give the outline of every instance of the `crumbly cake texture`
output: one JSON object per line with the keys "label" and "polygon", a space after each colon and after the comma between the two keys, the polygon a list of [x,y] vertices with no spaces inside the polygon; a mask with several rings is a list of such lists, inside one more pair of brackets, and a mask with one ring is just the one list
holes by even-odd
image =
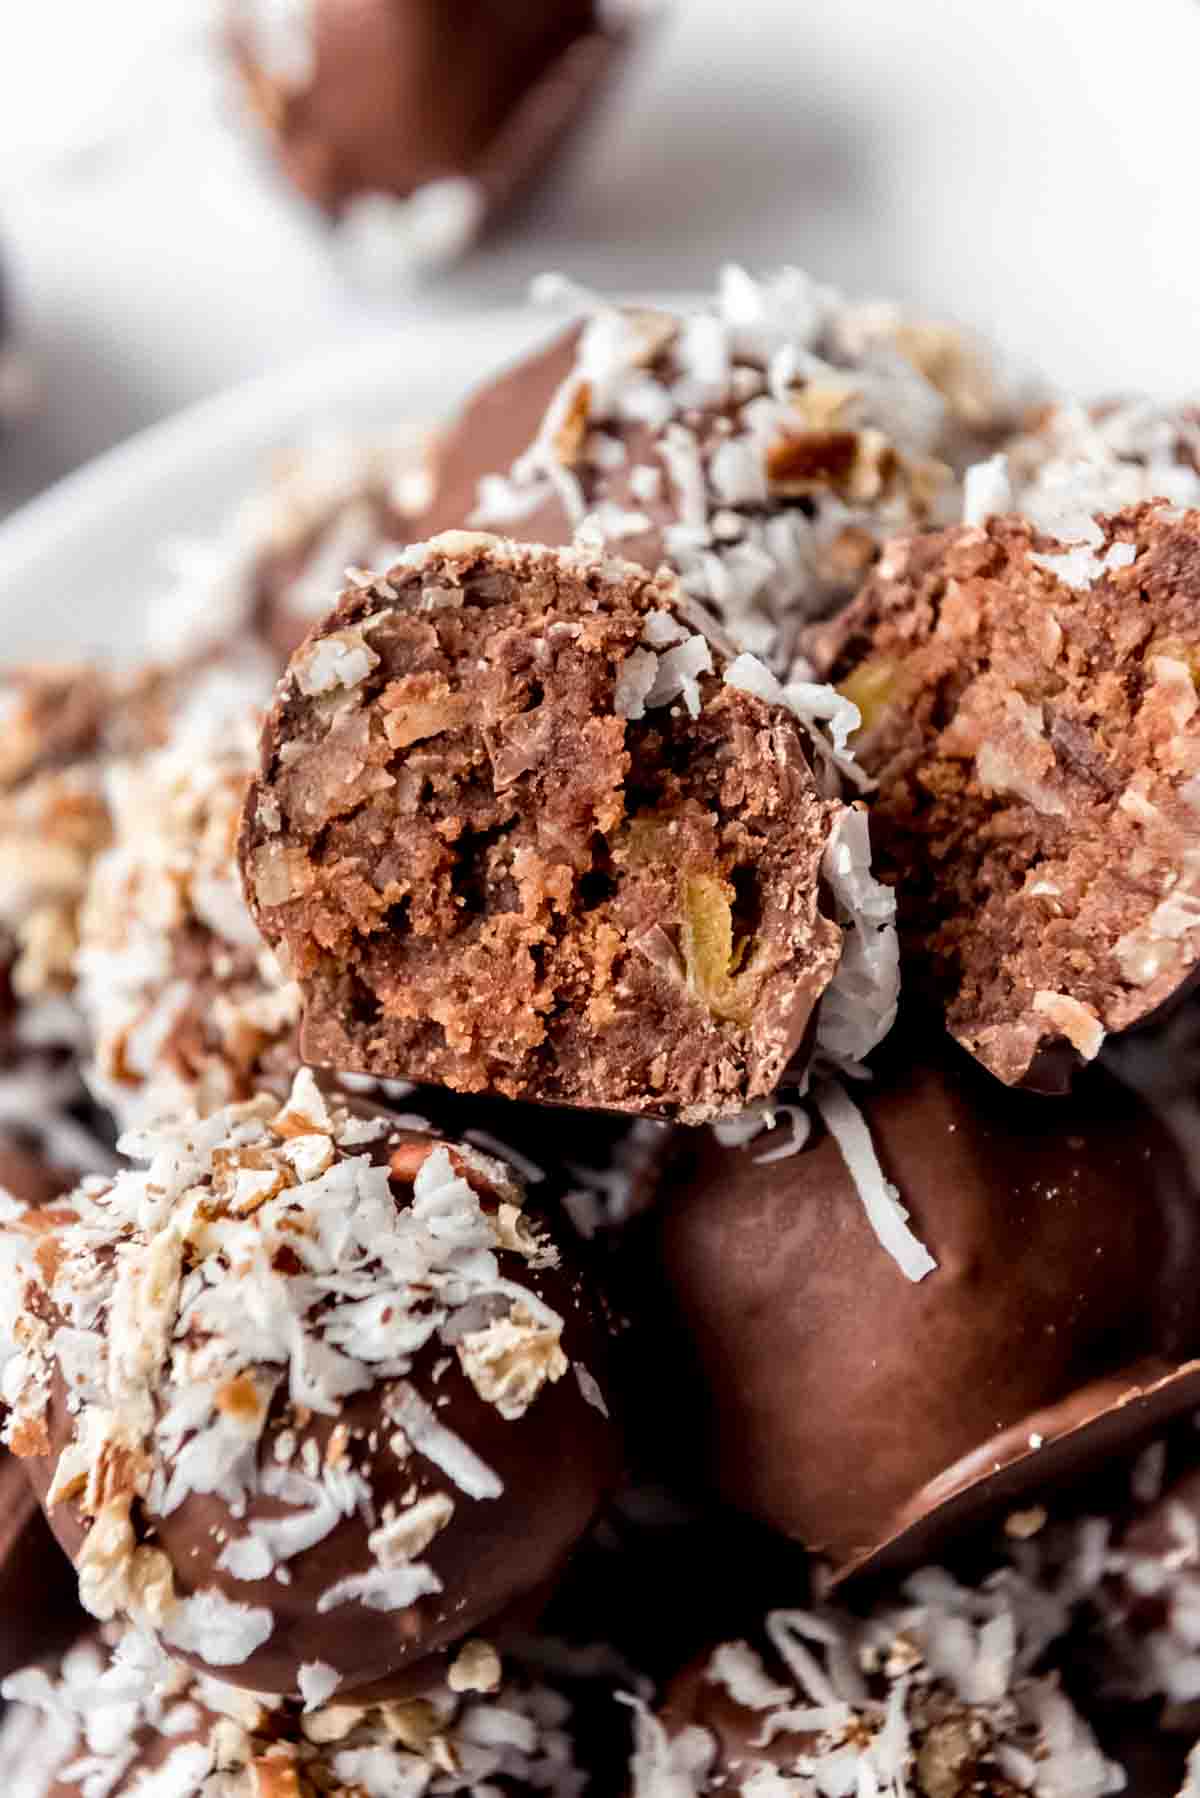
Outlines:
{"label": "crumbly cake texture", "polygon": [[[634,1322],[650,1465],[705,1489],[827,1558],[838,1579],[881,1565],[917,1565],[1005,1506],[1019,1508],[1055,1477],[1088,1471],[1200,1402],[1200,1337],[1193,1300],[1200,1255],[1194,1184],[1165,1130],[1147,1110],[1096,1071],[1090,1089],[1050,1105],[1034,1094],[1006,1091],[931,1027],[923,1040],[902,1023],[852,1104],[833,1083],[814,1082],[810,1136],[796,1154],[721,1146],[710,1132],[679,1133],[661,1161],[654,1204],[625,1239],[626,1307]],[[880,1235],[904,1219],[928,1253],[916,1279],[874,1239],[870,1205],[884,1214]],[[660,1421],[668,1404],[677,1424],[663,1443]]]}
{"label": "crumbly cake texture", "polygon": [[156,1659],[143,1639],[106,1630],[74,1646],[54,1669],[32,1668],[5,1682],[9,1706],[0,1734],[0,1752],[15,1798],[223,1798],[450,1798],[456,1793],[539,1792],[550,1798],[579,1798],[587,1779],[574,1760],[571,1701],[543,1679],[500,1670],[482,1641],[463,1651],[450,1678],[404,1700],[372,1705],[329,1696],[327,1669],[311,1666],[300,1701],[281,1702]]}
{"label": "crumbly cake texture", "polygon": [[845,807],[822,794],[810,763],[828,746],[783,705],[757,696],[767,671],[745,657],[733,662],[692,626],[675,580],[578,552],[526,548],[476,534],[452,533],[410,550],[386,577],[352,589],[293,659],[264,729],[261,773],[248,798],[240,851],[248,898],[264,936],[281,950],[304,995],[303,1054],[316,1065],[699,1123],[772,1092],[808,1033],[814,1008],[837,968],[843,929],[823,911],[822,862]]}
{"label": "crumbly cake texture", "polygon": [[951,1033],[1003,1081],[1060,1089],[1078,1063],[1094,1060],[1106,1038],[1148,1018],[1187,989],[1200,951],[1200,849],[1200,708],[1195,687],[1200,631],[1200,514],[1143,506],[1103,519],[1100,546],[1067,547],[1013,516],[895,544],[849,614],[812,643],[820,665],[859,706],[865,723],[854,741],[859,761],[879,781],[871,812],[877,867],[896,888],[902,937],[911,971],[941,998]]}
{"label": "crumbly cake texture", "polygon": [[212,674],[205,689],[172,717],[163,745],[109,763],[103,777],[104,808],[111,841],[93,863],[79,922],[79,945],[74,960],[78,1002],[91,1040],[89,1083],[124,1129],[193,1111],[201,1115],[269,1088],[284,1096],[297,1065],[298,992],[283,976],[248,914],[238,878],[235,848],[240,815],[256,756],[261,701],[269,690]]}
{"label": "crumbly cake texture", "polygon": [[81,1602],[98,1618],[128,1617],[178,1654],[255,1689],[302,1694],[305,1664],[319,1662],[339,1691],[372,1684],[463,1637],[555,1576],[615,1477],[618,1452],[601,1385],[603,1333],[589,1298],[503,1162],[361,1104],[349,1111],[301,1071],[283,1108],[266,1097],[123,1141],[147,1167],[85,1182],[51,1210],[9,1217],[2,1232],[5,1441],[22,1460],[78,1573]]}
{"label": "crumbly cake texture", "polygon": [[825,1798],[825,1794],[905,1794],[907,1798],[1098,1798],[1126,1789],[1123,1770],[1107,1759],[1055,1674],[1041,1671],[1038,1664],[1063,1622],[1062,1611],[1033,1586],[1014,1580],[983,1587],[964,1586],[940,1569],[926,1569],[864,1619],[828,1608],[772,1611],[755,1639],[723,1642],[682,1672],[668,1689],[660,1714],[640,1710],[632,1769],[634,1798],[701,1798],[704,1794],[786,1791],[794,1798]]}
{"label": "crumbly cake texture", "polygon": [[687,315],[614,306],[580,295],[590,315],[579,328],[482,389],[440,446],[428,532],[472,524],[531,542],[566,544],[578,533],[654,570],[664,559],[737,643],[785,677],[793,671],[800,627],[851,598],[886,537],[956,519],[961,496],[956,472],[1012,427],[1013,397],[976,348],[959,331],[907,317],[890,304],[851,303],[792,268],[762,281],[729,267],[713,299]]}
{"label": "crumbly cake texture", "polygon": [[379,281],[450,259],[465,249],[492,218],[543,172],[557,145],[584,113],[645,10],[642,0],[520,0],[519,5],[470,0],[448,13],[438,0],[322,0],[280,6],[268,0],[227,0],[232,51],[245,96],[289,181],[337,225],[339,247],[355,273]]}

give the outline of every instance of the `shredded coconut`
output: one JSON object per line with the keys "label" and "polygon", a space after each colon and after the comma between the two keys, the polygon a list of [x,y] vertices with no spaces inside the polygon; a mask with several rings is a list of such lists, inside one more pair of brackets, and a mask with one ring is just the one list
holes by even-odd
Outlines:
{"label": "shredded coconut", "polygon": [[869,1221],[879,1241],[909,1280],[917,1282],[936,1269],[937,1263],[908,1227],[908,1215],[900,1201],[898,1191],[883,1175],[866,1122],[844,1088],[835,1080],[820,1080],[814,1085],[813,1100],[826,1126],[835,1141],[862,1200]]}
{"label": "shredded coconut", "polygon": [[[7,1440],[17,1447],[39,1439],[52,1377],[62,1377],[71,1396],[70,1437],[60,1444],[51,1502],[73,1501],[89,1528],[78,1561],[83,1599],[100,1617],[126,1612],[172,1645],[226,1666],[248,1659],[273,1630],[272,1612],[211,1586],[182,1599],[172,1591],[171,1521],[193,1494],[215,1494],[230,1516],[211,1552],[213,1566],[233,1582],[279,1576],[351,1518],[372,1516],[375,1454],[404,1461],[413,1448],[449,1479],[453,1491],[416,1489],[360,1534],[366,1561],[322,1594],[319,1612],[355,1602],[377,1609],[405,1608],[442,1585],[420,1557],[464,1502],[497,1498],[502,1481],[419,1390],[435,1391],[440,1352],[457,1353],[478,1394],[512,1426],[570,1366],[560,1344],[564,1321],[536,1292],[536,1271],[555,1262],[537,1225],[519,1214],[520,1188],[512,1172],[475,1148],[456,1147],[471,1176],[462,1177],[446,1145],[420,1135],[410,1203],[398,1204],[387,1159],[399,1137],[332,1103],[302,1069],[283,1108],[264,1097],[198,1119],[125,1136],[123,1151],[149,1164],[81,1187],[64,1203],[53,1262],[40,1257],[18,1214],[0,1225],[0,1330],[12,1348],[3,1370]],[[378,1388],[382,1443],[365,1454],[336,1426],[322,1449],[304,1427],[311,1414],[337,1420],[346,1398]],[[31,1283],[42,1290],[50,1325],[32,1333],[21,1326]],[[158,1547],[138,1546],[133,1525],[134,1504],[156,1525]],[[203,1575],[200,1563],[188,1562],[189,1585]],[[251,1508],[257,1494],[269,1502],[263,1515]]]}

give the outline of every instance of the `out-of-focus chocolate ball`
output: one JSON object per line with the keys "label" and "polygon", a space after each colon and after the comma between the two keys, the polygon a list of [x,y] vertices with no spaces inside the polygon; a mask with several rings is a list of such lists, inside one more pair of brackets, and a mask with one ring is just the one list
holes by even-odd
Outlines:
{"label": "out-of-focus chocolate ball", "polygon": [[267,133],[285,175],[304,196],[357,236],[392,230],[416,262],[440,259],[465,246],[482,224],[543,170],[551,151],[577,119],[627,32],[617,10],[586,0],[478,0],[449,7],[436,0],[320,0],[284,7],[261,0],[229,0],[230,34],[236,66],[248,103]]}
{"label": "out-of-focus chocolate ball", "polygon": [[23,1798],[94,1798],[152,1792],[172,1798],[354,1798],[430,1789],[439,1793],[577,1791],[585,1782],[575,1759],[572,1702],[540,1675],[502,1665],[482,1643],[464,1650],[446,1677],[431,1676],[410,1700],[388,1703],[340,1698],[317,1668],[296,1699],[275,1700],[195,1674],[182,1663],[149,1664],[141,1683],[128,1669],[146,1661],[145,1643],[125,1643],[111,1626],[80,1640],[53,1668],[23,1671],[5,1684],[9,1706],[0,1735],[5,1775]]}
{"label": "out-of-focus chocolate ball", "polygon": [[82,1601],[99,1618],[127,1617],[156,1632],[170,1651],[257,1691],[302,1692],[306,1667],[317,1665],[339,1690],[373,1687],[490,1623],[556,1577],[617,1475],[621,1444],[602,1395],[604,1329],[589,1289],[524,1202],[522,1184],[503,1164],[465,1143],[449,1143],[360,1102],[350,1111],[301,1072],[284,1107],[266,1098],[145,1135],[151,1167],[69,1195],[46,1228],[10,1223],[0,1241],[16,1262],[3,1302],[8,1336],[31,1305],[48,1323],[8,1384],[13,1409],[5,1436],[22,1460],[79,1575]]}
{"label": "out-of-focus chocolate ball", "polygon": [[930,1031],[928,1040],[899,1039],[873,1084],[854,1088],[880,1164],[937,1268],[914,1283],[879,1243],[837,1142],[819,1127],[799,1154],[763,1163],[760,1143],[724,1149],[707,1133],[682,1134],[634,1255],[653,1263],[644,1369],[654,1383],[652,1415],[672,1417],[671,1443],[725,1498],[829,1557],[837,1573],[928,1556],[953,1529],[1115,1449],[1200,1397],[1200,1368],[1183,1365],[1200,1341],[1195,1290],[1200,1248],[1195,1192],[1166,1133],[1117,1086],[1098,1079],[1083,1096],[1057,1104],[1006,1092]]}

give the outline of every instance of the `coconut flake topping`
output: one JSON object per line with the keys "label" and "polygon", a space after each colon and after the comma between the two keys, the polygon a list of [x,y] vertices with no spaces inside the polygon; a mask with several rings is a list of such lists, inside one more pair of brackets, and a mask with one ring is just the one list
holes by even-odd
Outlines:
{"label": "coconut flake topping", "polygon": [[[60,1447],[48,1503],[73,1502],[89,1528],[77,1560],[83,1601],[100,1618],[124,1614],[221,1666],[241,1662],[272,1632],[272,1614],[212,1587],[181,1601],[164,1550],[138,1544],[135,1516],[167,1521],[195,1494],[215,1494],[230,1513],[216,1564],[232,1582],[287,1576],[287,1566],[356,1513],[375,1518],[368,1562],[323,1594],[323,1610],[354,1601],[380,1610],[405,1607],[442,1584],[420,1557],[462,1504],[499,1497],[502,1481],[418,1389],[437,1393],[425,1359],[456,1355],[478,1396],[514,1423],[567,1371],[562,1317],[541,1298],[530,1276],[557,1261],[556,1250],[521,1210],[519,1181],[494,1158],[352,1112],[325,1096],[305,1069],[282,1110],[266,1096],[196,1120],[124,1137],[122,1151],[149,1164],[76,1189],[51,1240],[26,1228],[19,1213],[0,1226],[0,1338],[5,1350],[6,1441],[21,1455],[51,1452],[46,1402],[57,1380],[66,1386],[72,1433]],[[417,1492],[378,1516],[370,1476],[377,1459],[357,1453],[338,1423],[314,1438],[309,1419],[338,1420],[346,1399],[379,1388],[373,1452],[403,1465],[414,1449],[446,1477],[449,1492]],[[398,1197],[396,1181],[412,1184],[408,1202]]]}

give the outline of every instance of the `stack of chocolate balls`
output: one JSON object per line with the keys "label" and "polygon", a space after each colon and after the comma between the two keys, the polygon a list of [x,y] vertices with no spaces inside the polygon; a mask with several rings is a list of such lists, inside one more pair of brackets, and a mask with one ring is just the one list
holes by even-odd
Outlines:
{"label": "stack of chocolate balls", "polygon": [[[762,283],[735,269],[688,314],[603,306],[478,395],[423,459],[369,449],[247,503],[198,583],[194,559],[156,624],[182,650],[132,676],[33,668],[11,682],[0,790],[0,926],[6,974],[0,1220],[0,1356],[10,1525],[0,1549],[5,1715],[0,1753],[21,1798],[410,1798],[463,1791],[681,1798],[780,1789],[790,1798],[1169,1798],[1198,1789],[1200,1512],[1200,1224],[1189,997],[1200,947],[1200,467],[1194,410],[1134,405],[1031,413],[962,335],[882,305],[852,305],[793,271]],[[333,545],[352,566],[313,608]]]}

